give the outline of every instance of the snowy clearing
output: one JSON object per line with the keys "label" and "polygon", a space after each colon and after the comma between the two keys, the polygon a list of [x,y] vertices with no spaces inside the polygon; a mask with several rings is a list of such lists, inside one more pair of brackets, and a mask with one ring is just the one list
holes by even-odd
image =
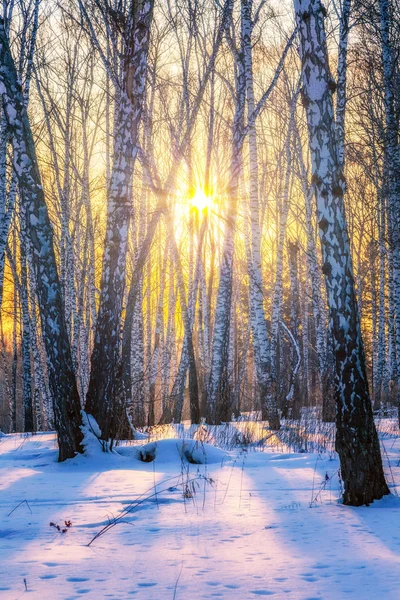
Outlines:
{"label": "snowy clearing", "polygon": [[[93,453],[57,464],[57,448],[54,433],[32,435],[4,435],[0,440],[0,597],[5,600],[27,597],[44,599],[101,598],[125,599],[133,597],[145,600],[207,598],[248,599],[266,596],[296,600],[356,598],[361,599],[377,598],[398,599],[400,580],[400,499],[394,494],[368,507],[348,508],[339,504],[338,461],[328,455],[279,453],[270,448],[262,452],[238,450],[227,453],[212,446],[197,444],[198,455],[206,458],[203,464],[190,464],[182,450],[197,442],[175,439],[156,442],[156,460],[143,463],[138,457],[143,441],[119,447],[113,454]],[[388,481],[400,481],[398,437],[385,440],[384,464]],[[94,536],[121,514],[122,519],[88,546]]]}

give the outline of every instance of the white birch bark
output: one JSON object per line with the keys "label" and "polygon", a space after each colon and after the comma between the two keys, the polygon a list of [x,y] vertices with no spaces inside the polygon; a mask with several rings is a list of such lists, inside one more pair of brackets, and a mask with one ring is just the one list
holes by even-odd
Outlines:
{"label": "white birch bark", "polygon": [[80,408],[79,397],[73,370],[71,354],[62,306],[61,291],[53,246],[53,232],[46,205],[38,169],[34,143],[27,114],[22,90],[11,54],[4,26],[4,21],[0,19],[0,88],[4,111],[11,134],[14,153],[13,164],[19,187],[19,194],[26,214],[26,227],[33,249],[33,260],[42,324],[42,330],[48,359],[49,379],[55,403],[56,424],[59,446],[59,459],[64,460],[81,451]]}
{"label": "white birch bark", "polygon": [[106,234],[100,293],[100,304],[97,318],[93,352],[91,359],[91,373],[86,402],[86,411],[94,416],[99,424],[104,439],[115,437],[118,427],[113,406],[117,393],[116,386],[120,361],[120,345],[122,306],[125,286],[127,244],[132,206],[132,179],[138,148],[138,139],[146,81],[147,61],[154,0],[141,0],[130,6],[124,33],[124,53],[121,80],[118,87],[118,101],[116,105],[114,124],[114,155],[108,195]]}
{"label": "white birch bark", "polygon": [[396,115],[396,102],[394,92],[394,72],[395,58],[391,40],[391,29],[393,25],[390,14],[393,9],[390,5],[388,0],[379,0],[381,35],[382,61],[384,78],[384,101],[386,128],[385,137],[385,151],[389,182],[388,187],[388,200],[391,229],[390,239],[392,259],[393,301],[394,299],[397,364],[398,408],[398,416],[400,424],[400,299],[400,147],[398,139],[399,132],[398,119]]}
{"label": "white birch bark", "polygon": [[[273,379],[273,373],[270,348],[264,308],[262,264],[261,255],[261,233],[259,203],[259,181],[256,125],[252,124],[248,134],[249,152],[250,203],[251,261],[249,273],[250,279],[251,314],[257,377],[260,389],[262,417],[268,419],[271,429],[280,429],[279,418],[274,390],[275,383]],[[248,115],[252,115],[255,109],[252,55],[252,31],[254,25],[252,19],[252,0],[242,0],[242,25],[244,64],[246,84],[247,110]]]}
{"label": "white birch bark", "polygon": [[344,169],[345,159],[345,121],[347,97],[347,56],[349,29],[349,24],[351,4],[351,0],[342,0],[340,16],[339,37],[338,62],[337,70],[336,95],[336,139],[338,159],[338,163],[342,169]]}
{"label": "white birch bark", "polygon": [[344,204],[344,180],[337,153],[331,79],[323,19],[325,12],[319,0],[295,0],[296,21],[298,25],[300,41],[299,51],[302,65],[302,97],[307,117],[308,133],[317,206],[317,216],[321,243],[323,264],[330,315],[330,330],[333,334],[336,372],[335,391],[337,410],[337,423],[336,448],[339,454],[342,478],[344,486],[343,503],[353,505],[367,504],[389,493],[383,472],[379,443],[374,423],[366,373],[365,361],[355,289],[351,255]]}
{"label": "white birch bark", "polygon": [[283,287],[283,268],[284,246],[286,235],[286,229],[290,205],[290,193],[292,173],[292,139],[294,124],[294,114],[297,98],[297,93],[291,102],[289,121],[285,145],[285,172],[283,188],[283,195],[279,213],[279,230],[277,243],[276,256],[275,282],[272,306],[271,323],[271,362],[275,380],[279,376],[278,372],[280,356],[279,349],[279,326],[281,318]]}

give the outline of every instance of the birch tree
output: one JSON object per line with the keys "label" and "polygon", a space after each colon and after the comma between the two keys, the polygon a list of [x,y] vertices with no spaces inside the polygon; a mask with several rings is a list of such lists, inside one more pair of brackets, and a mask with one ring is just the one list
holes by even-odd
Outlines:
{"label": "birch tree", "polygon": [[[120,362],[120,345],[122,306],[126,276],[126,266],[127,244],[132,208],[132,179],[138,148],[138,139],[145,89],[150,30],[154,0],[142,0],[131,3],[127,13],[115,14],[110,3],[106,7],[106,26],[112,23],[115,32],[123,24],[121,64],[121,74],[119,78],[114,74],[117,97],[114,119],[114,156],[108,194],[106,236],[104,250],[100,296],[100,304],[97,318],[93,352],[91,359],[91,372],[86,401],[86,410],[95,417],[106,440],[116,436],[117,426],[114,405],[118,369]],[[80,2],[83,15],[89,20],[85,6]]]}
{"label": "birch tree", "polygon": [[[259,177],[256,128],[254,122],[249,130],[248,138],[249,148],[250,207],[251,233],[251,259],[249,272],[250,278],[250,292],[251,314],[257,375],[260,388],[261,405],[264,418],[268,419],[271,429],[280,429],[279,416],[277,410],[271,353],[264,309],[263,284],[261,253],[261,236],[259,202]],[[242,0],[242,27],[245,79],[248,115],[252,115],[255,109],[252,48],[252,34],[255,22],[252,12],[253,0]],[[261,2],[255,15],[259,15],[262,4]]]}
{"label": "birch tree", "polygon": [[335,371],[336,427],[336,447],[340,459],[342,480],[344,485],[343,502],[354,506],[367,504],[389,493],[384,476],[378,438],[374,423],[366,373],[365,358],[354,281],[353,270],[344,203],[345,181],[338,157],[332,95],[334,85],[329,68],[324,23],[325,10],[319,0],[295,0],[295,9],[300,41],[299,51],[302,65],[302,98],[307,118],[309,142],[312,164],[312,180],[314,184],[323,264],[329,309],[330,327],[334,340]]}
{"label": "birch tree", "polygon": [[3,19],[0,19],[0,90],[4,112],[10,132],[13,148],[13,165],[18,183],[20,197],[25,213],[26,230],[31,242],[33,253],[32,257],[36,281],[36,289],[40,310],[43,336],[47,353],[50,384],[54,401],[55,424],[58,438],[60,461],[72,457],[81,450],[82,433],[80,429],[80,401],[73,368],[71,352],[63,309],[61,289],[53,246],[53,229],[49,218],[37,162],[35,146],[25,105],[22,89],[11,53]]}
{"label": "birch tree", "polygon": [[380,17],[382,58],[384,87],[384,103],[386,127],[385,138],[385,153],[388,172],[388,200],[389,216],[391,223],[391,231],[390,242],[392,259],[395,320],[397,363],[398,407],[398,417],[400,425],[400,389],[399,385],[400,377],[400,161],[399,128],[397,112],[397,101],[395,91],[395,57],[391,41],[391,34],[392,24],[390,16],[393,10],[388,0],[379,0]]}

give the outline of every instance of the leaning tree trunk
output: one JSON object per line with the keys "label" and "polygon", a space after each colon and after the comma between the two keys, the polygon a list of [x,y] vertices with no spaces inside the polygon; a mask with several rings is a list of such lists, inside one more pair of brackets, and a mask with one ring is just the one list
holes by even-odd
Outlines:
{"label": "leaning tree trunk", "polygon": [[33,252],[32,256],[36,281],[36,289],[40,310],[43,337],[47,355],[49,380],[55,404],[55,423],[58,437],[60,461],[75,456],[76,452],[81,452],[82,433],[80,429],[80,402],[73,368],[71,352],[65,321],[61,291],[53,244],[53,229],[49,218],[36,157],[35,147],[22,91],[13,60],[4,26],[4,21],[0,18],[0,90],[4,110],[10,131],[14,150],[13,163],[18,182],[21,201],[25,214],[26,232],[30,239]]}
{"label": "leaning tree trunk", "polygon": [[296,21],[299,29],[303,84],[302,97],[306,109],[310,150],[317,205],[317,213],[330,317],[330,330],[333,336],[336,375],[335,382],[335,395],[337,410],[337,423],[336,446],[340,459],[342,480],[344,485],[343,502],[349,505],[360,505],[367,504],[389,493],[384,476],[378,438],[374,423],[366,373],[365,360],[354,281],[350,246],[343,199],[345,184],[338,158],[332,95],[334,85],[329,71],[327,47],[323,20],[325,11],[320,0],[295,0]]}

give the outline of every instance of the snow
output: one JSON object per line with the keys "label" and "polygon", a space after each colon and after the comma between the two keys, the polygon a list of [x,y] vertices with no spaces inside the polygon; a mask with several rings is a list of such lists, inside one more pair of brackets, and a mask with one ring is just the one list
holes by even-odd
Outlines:
{"label": "snow", "polygon": [[[210,598],[247,599],[269,596],[288,600],[397,598],[400,581],[400,499],[394,494],[368,507],[350,508],[339,504],[338,460],[328,455],[286,452],[279,453],[270,448],[262,452],[237,449],[227,453],[209,444],[176,438],[149,443],[156,449],[156,460],[146,463],[138,459],[144,441],[117,446],[113,452],[105,454],[91,440],[89,454],[58,464],[55,434],[45,433],[34,435],[13,434],[0,437],[0,598],[5,600],[26,597],[48,600],[80,598],[97,599],[101,598],[124,599],[135,597],[142,600]],[[400,480],[398,436],[385,438],[384,464],[389,482]],[[185,457],[184,448],[207,458],[203,464],[191,464]],[[115,523],[89,546],[90,541],[106,526]]]}
{"label": "snow", "polygon": [[86,413],[85,411],[81,410],[82,421],[83,425],[81,427],[83,435],[82,445],[84,449],[84,453],[86,457],[98,457],[102,458],[103,450],[105,446],[99,438],[101,437],[101,431],[96,421],[92,415]]}
{"label": "snow", "polygon": [[157,441],[151,442],[139,448],[138,458],[142,460],[156,460],[158,464],[163,463],[176,464],[177,460],[191,463],[192,464],[212,464],[219,463],[222,465],[229,457],[224,451],[209,444],[190,439],[163,439]]}

